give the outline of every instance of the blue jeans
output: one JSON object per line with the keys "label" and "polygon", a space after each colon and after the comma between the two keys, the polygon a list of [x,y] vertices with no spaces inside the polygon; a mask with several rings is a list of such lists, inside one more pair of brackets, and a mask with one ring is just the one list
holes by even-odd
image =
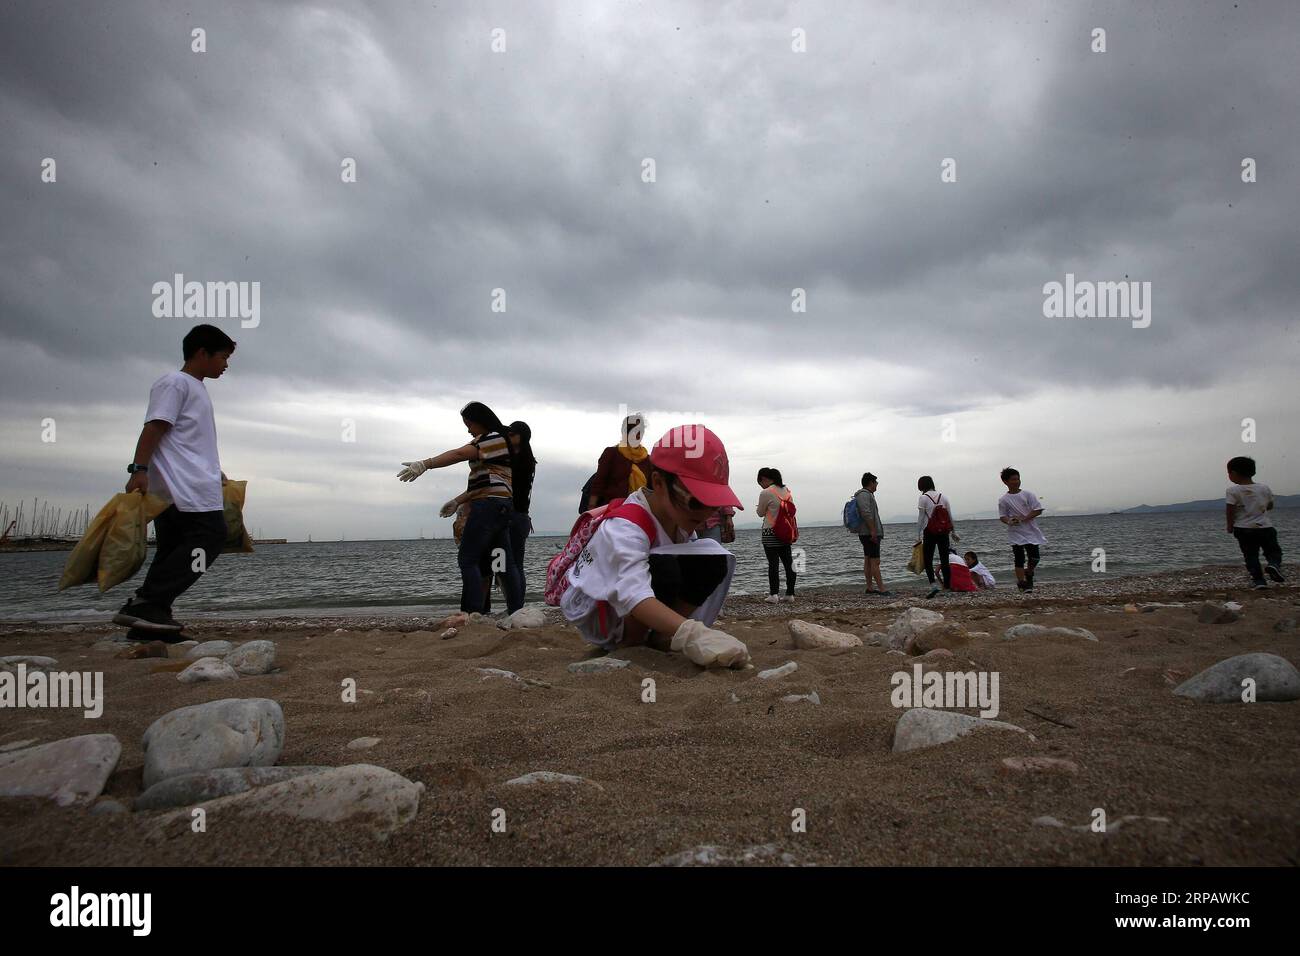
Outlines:
{"label": "blue jeans", "polygon": [[524,568],[524,558],[526,541],[532,529],[531,520],[527,513],[513,511],[508,528],[511,556],[516,571],[518,591],[522,603],[526,595],[526,582]]}
{"label": "blue jeans", "polygon": [[504,555],[505,564],[504,585],[508,610],[511,614],[523,606],[521,578],[514,560],[509,538],[509,527],[514,512],[511,500],[504,497],[477,499],[472,502],[458,551],[458,564],[462,579],[461,610],[468,613],[481,611],[484,603],[483,582],[479,563],[497,549]]}

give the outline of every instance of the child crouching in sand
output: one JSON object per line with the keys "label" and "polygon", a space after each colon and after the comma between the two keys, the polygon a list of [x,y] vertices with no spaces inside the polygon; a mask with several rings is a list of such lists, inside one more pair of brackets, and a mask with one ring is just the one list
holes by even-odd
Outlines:
{"label": "child crouching in sand", "polygon": [[750,661],[745,643],[712,627],[726,596],[735,567],[735,556],[714,540],[697,538],[696,532],[720,506],[740,507],[740,501],[728,486],[729,466],[725,449],[718,437],[702,425],[674,427],[654,445],[648,460],[647,483],[605,516],[568,570],[568,586],[558,602],[566,618],[577,625],[585,640],[606,649],[646,644],[661,650],[679,651],[700,666],[743,667]]}

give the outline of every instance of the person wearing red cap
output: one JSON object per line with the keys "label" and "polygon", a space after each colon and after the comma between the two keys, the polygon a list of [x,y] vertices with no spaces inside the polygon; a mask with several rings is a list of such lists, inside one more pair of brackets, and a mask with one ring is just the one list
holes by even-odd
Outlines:
{"label": "person wearing red cap", "polygon": [[569,570],[569,585],[559,602],[563,612],[589,642],[605,648],[646,644],[662,650],[680,651],[700,666],[743,667],[750,661],[745,643],[710,626],[720,612],[734,572],[735,556],[712,539],[699,539],[696,533],[719,507],[741,504],[728,485],[729,465],[725,447],[715,434],[700,424],[674,427],[655,444],[645,465],[647,484],[627,497],[624,506],[645,509],[649,520],[639,521],[616,515],[603,520]]}

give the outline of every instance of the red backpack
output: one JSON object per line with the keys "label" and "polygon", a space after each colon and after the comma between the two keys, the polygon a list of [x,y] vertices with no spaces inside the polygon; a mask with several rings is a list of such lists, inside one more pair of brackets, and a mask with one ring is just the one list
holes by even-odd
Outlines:
{"label": "red backpack", "polygon": [[784,544],[792,544],[797,540],[799,532],[795,517],[796,508],[791,495],[787,494],[785,498],[778,497],[780,502],[777,516],[773,519],[772,530],[776,539]]}
{"label": "red backpack", "polygon": [[943,534],[953,531],[953,526],[949,510],[928,494],[924,495],[936,505],[930,515],[925,528],[926,532],[933,534]]}
{"label": "red backpack", "polygon": [[595,533],[600,524],[611,518],[622,518],[633,522],[644,532],[652,545],[657,536],[654,521],[647,510],[635,504],[625,503],[626,499],[613,499],[605,505],[580,514],[571,530],[569,538],[563,549],[552,558],[548,565],[544,601],[547,605],[558,606],[562,597],[570,585],[568,572]]}

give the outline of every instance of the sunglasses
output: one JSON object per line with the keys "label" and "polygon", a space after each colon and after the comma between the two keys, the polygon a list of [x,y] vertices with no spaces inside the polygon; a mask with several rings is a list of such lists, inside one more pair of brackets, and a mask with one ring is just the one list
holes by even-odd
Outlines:
{"label": "sunglasses", "polygon": [[714,510],[714,506],[707,505],[701,502],[689,493],[685,487],[675,480],[669,480],[669,486],[670,492],[687,511],[697,511]]}

